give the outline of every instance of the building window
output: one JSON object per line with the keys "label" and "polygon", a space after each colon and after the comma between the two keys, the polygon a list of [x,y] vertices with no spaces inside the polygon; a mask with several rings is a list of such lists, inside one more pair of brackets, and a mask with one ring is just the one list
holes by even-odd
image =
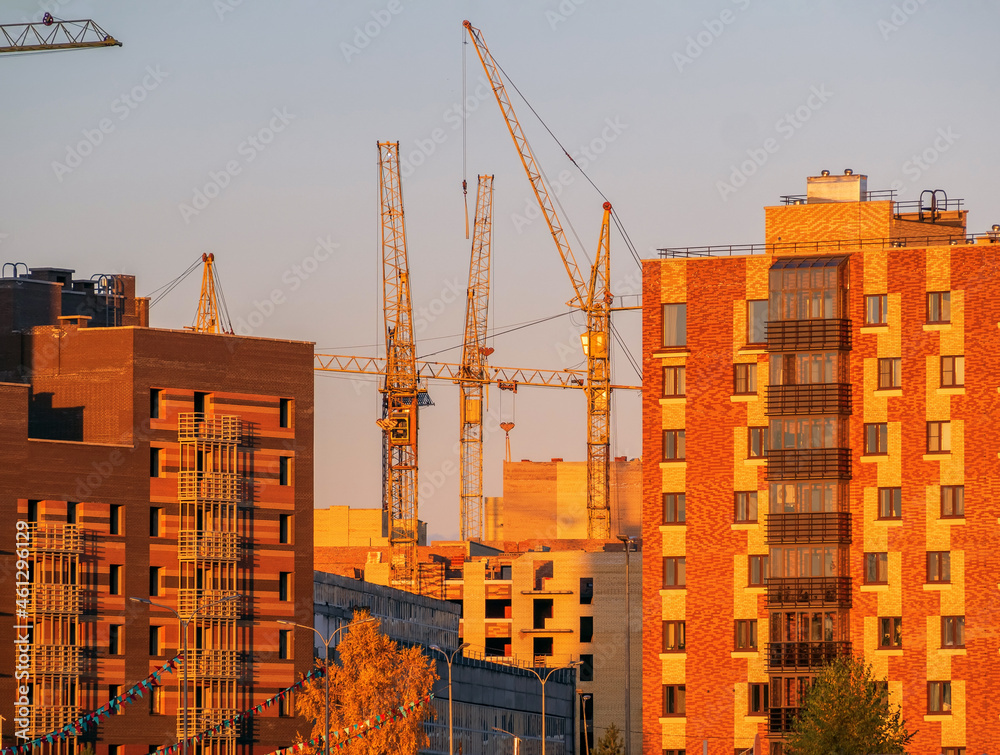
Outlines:
{"label": "building window", "polygon": [[878,519],[901,519],[901,488],[878,488]]}
{"label": "building window", "polygon": [[757,507],[758,495],[757,491],[735,492],[735,522],[740,523],[755,522],[758,520]]}
{"label": "building window", "polygon": [[680,749],[681,750],[671,749],[662,749],[662,755],[686,755],[686,750]]}
{"label": "building window", "polygon": [[121,595],[121,584],[120,580],[121,572],[121,565],[111,564],[109,567],[109,595]]}
{"label": "building window", "polygon": [[[115,700],[120,694],[121,685],[113,684],[108,686],[108,697],[109,701]],[[109,745],[109,755],[117,755],[119,745]],[[108,711],[108,715],[116,715],[117,711],[113,708]],[[111,748],[117,748],[113,752]]]}
{"label": "building window", "polygon": [[682,588],[686,586],[686,574],[685,557],[663,557],[663,589]]}
{"label": "building window", "polygon": [[663,304],[663,347],[668,348],[678,348],[686,346],[686,303],[677,304]]}
{"label": "building window", "polygon": [[685,685],[663,685],[663,708],[662,715],[666,717],[686,715],[686,689]]}
{"label": "building window", "polygon": [[749,651],[758,649],[757,633],[757,619],[750,620],[735,620],[735,650],[740,651]]}
{"label": "building window", "polygon": [[281,456],[283,457],[279,457],[279,485],[284,486],[289,486],[291,477],[291,457]]}
{"label": "building window", "polygon": [[122,513],[122,506],[117,504],[113,504],[109,506],[109,535],[120,535],[122,531],[122,525],[121,521]]}
{"label": "building window", "polygon": [[941,518],[964,517],[964,486],[941,486]]}
{"label": "building window", "polygon": [[68,501],[67,504],[67,509],[66,520],[67,524],[76,524],[77,520],[78,502]]}
{"label": "building window", "polygon": [[941,616],[941,647],[946,648],[958,648],[965,647],[965,616]]}
{"label": "building window", "polygon": [[928,713],[946,714],[951,713],[951,681],[935,681],[933,682],[928,682]]}
{"label": "building window", "polygon": [[291,572],[279,572],[278,587],[278,597],[279,601],[290,601],[290,592]]}
{"label": "building window", "polygon": [[767,427],[748,427],[748,458],[762,458],[766,456],[768,447],[767,434]]}
{"label": "building window", "polygon": [[865,565],[864,572],[864,576],[865,584],[888,584],[888,555],[885,551],[876,553],[864,553],[864,560]]}
{"label": "building window", "polygon": [[964,386],[964,356],[941,356],[941,377],[940,381],[941,387],[960,387]]}
{"label": "building window", "polygon": [[941,755],[965,755],[966,751],[966,747],[946,747],[942,748]]}
{"label": "building window", "polygon": [[949,453],[951,450],[951,439],[950,422],[946,421],[932,421],[927,423],[927,453]]}
{"label": "building window", "polygon": [[686,392],[686,368],[683,366],[668,366],[663,368],[663,397],[677,397],[684,396]]}
{"label": "building window", "polygon": [[763,683],[750,683],[748,696],[749,700],[749,714],[754,715],[767,714],[769,707],[769,683],[765,682]]}
{"label": "building window", "polygon": [[887,294],[879,294],[877,295],[870,295],[865,297],[866,306],[865,321],[865,325],[882,325],[887,324]]}
{"label": "building window", "polygon": [[950,292],[932,292],[927,294],[927,323],[949,323],[951,314],[950,311]]}
{"label": "building window", "polygon": [[590,643],[593,641],[594,621],[593,616],[580,616],[580,643]]}
{"label": "building window", "polygon": [[889,649],[901,647],[902,642],[901,627],[901,617],[879,617],[879,649]]}
{"label": "building window", "polygon": [[588,605],[592,604],[594,593],[594,581],[592,577],[580,577],[580,605]]}
{"label": "building window", "polygon": [[757,394],[757,363],[739,363],[734,365],[734,393],[738,395],[753,395]]}
{"label": "building window", "polygon": [[768,565],[769,557],[766,555],[750,555],[748,563],[749,583],[749,587],[758,587],[765,586],[768,573]]}
{"label": "building window", "polygon": [[161,419],[163,391],[163,389],[152,388],[150,391],[150,419]]}
{"label": "building window", "polygon": [[685,430],[682,429],[678,430],[663,430],[663,460],[668,461],[685,460]]}
{"label": "building window", "polygon": [[291,630],[278,630],[278,660],[287,660],[291,659]]}
{"label": "building window", "polygon": [[683,524],[686,520],[686,493],[665,493],[663,496],[663,524]]}
{"label": "building window", "polygon": [[593,654],[581,654],[579,657],[581,664],[579,667],[579,681],[594,681],[594,658]]}
{"label": "building window", "polygon": [[901,388],[901,358],[878,358],[878,388],[881,389]]}
{"label": "building window", "polygon": [[865,444],[864,451],[866,455],[884,455],[888,453],[888,442],[887,423],[871,423],[864,425],[865,435]]}
{"label": "building window", "polygon": [[27,500],[27,522],[34,523],[38,522],[38,507],[39,501],[35,500]]}
{"label": "building window", "polygon": [[279,543],[284,544],[290,544],[291,521],[292,515],[288,514],[279,514]]}
{"label": "building window", "polygon": [[553,655],[553,637],[539,637],[537,636],[533,638],[533,655],[536,657],[536,666],[543,666],[548,665],[544,662],[538,663],[537,658],[540,657],[547,658]]}
{"label": "building window", "polygon": [[161,529],[161,522],[163,514],[163,510],[162,507],[150,507],[149,526],[149,533],[150,537],[160,537]]}
{"label": "building window", "polygon": [[290,717],[293,715],[294,707],[293,692],[288,690],[278,698],[278,717]]}
{"label": "building window", "polygon": [[161,580],[161,567],[157,566],[149,567],[149,597],[155,597],[161,595],[161,588],[160,584]]}
{"label": "building window", "polygon": [[163,449],[152,447],[150,449],[150,478],[161,477]]}
{"label": "building window", "polygon": [[766,344],[766,323],[768,319],[768,300],[749,300],[747,303],[747,345]]}
{"label": "building window", "polygon": [[292,399],[284,398],[279,399],[279,428],[292,428],[293,410],[293,403]]}
{"label": "building window", "polygon": [[193,401],[193,412],[204,414],[208,412],[210,394],[203,392],[194,392]]}
{"label": "building window", "polygon": [[946,583],[950,582],[950,552],[927,552],[927,579],[928,583]]}
{"label": "building window", "polygon": [[108,654],[113,656],[120,655],[122,651],[121,641],[121,625],[111,624],[109,627]]}
{"label": "building window", "polygon": [[162,707],[163,703],[162,688],[158,686],[152,686],[149,690],[149,711],[150,715],[161,715],[163,712]]}
{"label": "building window", "polygon": [[162,628],[161,626],[151,625],[149,628],[149,652],[150,656],[159,656],[161,652],[161,640]]}
{"label": "building window", "polygon": [[662,652],[666,653],[679,652],[684,652],[686,649],[686,623],[682,620],[665,620],[663,623],[663,647]]}

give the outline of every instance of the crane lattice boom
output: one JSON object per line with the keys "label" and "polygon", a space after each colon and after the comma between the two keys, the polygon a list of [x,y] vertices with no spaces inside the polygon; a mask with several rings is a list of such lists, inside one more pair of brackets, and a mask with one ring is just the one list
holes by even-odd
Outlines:
{"label": "crane lattice boom", "polygon": [[0,25],[0,53],[45,51],[65,49],[77,49],[116,46],[123,45],[106,32],[92,20],[88,19],[64,21],[55,19],[47,12],[42,21],[35,23]]}

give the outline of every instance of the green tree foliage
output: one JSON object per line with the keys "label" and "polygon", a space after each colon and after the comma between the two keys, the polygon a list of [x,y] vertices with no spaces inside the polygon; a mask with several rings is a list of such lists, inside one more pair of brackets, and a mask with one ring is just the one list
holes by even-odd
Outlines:
{"label": "green tree foliage", "polygon": [[848,657],[837,659],[825,667],[811,686],[803,706],[786,741],[785,749],[792,755],[861,755],[903,753],[914,734],[908,733],[899,706],[892,706],[887,699],[884,685],[873,679],[871,666],[859,658]]}
{"label": "green tree foliage", "polygon": [[[359,624],[370,616],[359,611],[337,647],[340,659],[340,666],[331,664],[330,688],[331,700],[331,731],[342,730],[380,715],[393,714],[399,706],[405,706],[430,694],[433,683],[438,679],[434,664],[418,647],[402,648],[380,631],[378,622]],[[385,724],[378,730],[372,729],[363,738],[350,742],[351,755],[414,755],[429,743],[422,723],[434,715],[433,705],[425,704],[402,719]],[[324,679],[320,677],[305,686],[296,697],[296,709],[299,714],[315,722],[310,735],[323,741],[325,705]],[[336,737],[331,737],[331,746],[336,753]],[[321,743],[313,752],[323,753],[324,749]],[[324,666],[321,659],[316,666]]]}
{"label": "green tree foliage", "polygon": [[596,744],[596,755],[622,755],[624,748],[624,743],[621,734],[621,732],[613,721],[607,728]]}

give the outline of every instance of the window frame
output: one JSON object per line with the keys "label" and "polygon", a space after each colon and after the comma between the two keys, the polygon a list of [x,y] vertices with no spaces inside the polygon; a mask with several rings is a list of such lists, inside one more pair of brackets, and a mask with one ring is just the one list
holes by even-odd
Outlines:
{"label": "window frame", "polygon": [[122,565],[118,564],[109,564],[109,595],[122,595],[122,590],[123,586],[122,581]]}
{"label": "window frame", "polygon": [[[748,711],[747,715],[754,716],[766,716],[769,712],[769,694],[770,682],[748,682]],[[755,690],[757,693],[757,699],[762,703],[762,707],[755,707],[754,702],[754,696]]]}
{"label": "window frame", "polygon": [[747,363],[739,362],[733,364],[733,395],[758,395],[757,380],[757,362]]}
{"label": "window frame", "polygon": [[[863,451],[865,456],[883,456],[888,455],[888,422],[880,423],[864,423],[864,446]],[[874,447],[870,441],[875,440]]]}
{"label": "window frame", "polygon": [[[927,421],[926,426],[926,454],[951,454],[951,435],[950,420],[938,421]],[[936,443],[932,443],[932,439],[936,439]],[[947,434],[945,431],[947,427]]]}
{"label": "window frame", "polygon": [[[887,318],[888,309],[887,304],[887,293],[880,294],[865,295],[865,319],[864,323],[866,326],[873,325],[888,325]],[[876,309],[879,319],[875,320],[869,318],[872,311],[871,305],[873,301],[877,301],[877,305]]]}
{"label": "window frame", "polygon": [[163,533],[164,513],[164,508],[159,506],[151,506],[149,510],[150,511],[149,520],[149,537],[164,537]]}
{"label": "window frame", "polygon": [[116,536],[121,535],[123,530],[122,525],[122,515],[125,508],[120,504],[109,504],[109,535]]}
{"label": "window frame", "polygon": [[736,619],[734,622],[734,652],[753,652],[759,650],[758,626],[758,619]]}
{"label": "window frame", "polygon": [[292,525],[293,521],[292,514],[286,513],[279,513],[278,524],[278,544],[292,544]]}
{"label": "window frame", "polygon": [[282,429],[293,429],[294,423],[294,401],[290,398],[279,398],[279,418],[278,426]]}
{"label": "window frame", "polygon": [[[768,321],[768,309],[769,301],[766,299],[758,300],[747,300],[746,321],[747,326],[746,333],[746,346],[766,345],[767,341],[766,330],[766,324]],[[763,331],[763,340],[755,340],[753,337],[754,324],[757,319],[752,316],[753,306],[763,304],[764,316],[764,327],[760,329]]]}
{"label": "window frame", "polygon": [[[964,354],[962,355],[942,355],[940,358],[940,387],[945,388],[956,388],[965,386],[964,379]],[[951,382],[946,382],[945,377],[949,371],[951,375]],[[950,370],[946,371],[946,360],[950,360]],[[958,382],[957,374],[961,371],[961,382]],[[959,364],[961,365],[960,370],[955,367]],[[960,359],[961,362],[955,361]]]}
{"label": "window frame", "polygon": [[278,473],[278,486],[291,486],[294,472],[292,456],[279,456]]}
{"label": "window frame", "polygon": [[[662,525],[682,525],[686,524],[686,492],[662,493]],[[670,507],[668,500],[673,498],[673,519],[668,518]]]}
{"label": "window frame", "polygon": [[149,625],[149,653],[150,657],[160,657],[163,653],[163,643],[162,641],[163,627],[159,625]]}
{"label": "window frame", "polygon": [[[682,717],[686,716],[686,684],[662,684],[662,717]],[[668,707],[668,698],[671,704]]]}
{"label": "window frame", "polygon": [[[767,426],[749,426],[747,429],[747,458],[751,459],[766,458],[768,454],[769,439]],[[754,444],[754,433],[759,434],[760,444]],[[759,453],[754,453],[755,445],[759,445]]]}
{"label": "window frame", "polygon": [[[590,615],[581,615],[579,618],[579,639],[580,643],[590,644],[594,642],[594,617]],[[589,620],[589,626],[587,626],[587,620]]]}
{"label": "window frame", "polygon": [[[662,368],[662,397],[667,398],[678,398],[686,396],[686,365],[669,365]],[[669,392],[668,387],[673,389]]]}
{"label": "window frame", "polygon": [[[673,461],[684,461],[686,458],[686,428],[679,429],[664,429],[662,439],[662,461],[666,462]],[[672,436],[673,456],[668,456],[668,436]],[[679,449],[681,455],[677,455]]]}
{"label": "window frame", "polygon": [[[958,649],[966,647],[965,640],[965,615],[948,615],[946,616],[941,616],[941,642],[940,647],[943,649]],[[948,624],[952,624],[951,633],[958,639],[960,634],[960,642],[956,641],[949,644],[946,641],[949,629]]]}
{"label": "window frame", "polygon": [[[960,519],[965,517],[964,504],[964,485],[942,485],[940,488],[940,497],[941,503],[940,514],[940,518],[949,519]],[[950,499],[951,513],[946,513],[946,500]],[[961,508],[960,512],[956,513],[956,508]],[[958,506],[955,505],[957,500]]]}
{"label": "window frame", "polygon": [[124,628],[122,624],[109,624],[108,629],[108,656],[119,656],[123,655],[123,645],[122,629]]}
{"label": "window frame", "polygon": [[162,419],[164,390],[160,388],[150,388],[150,419]]}
{"label": "window frame", "polygon": [[928,551],[926,555],[926,580],[927,584],[951,584],[950,559],[950,551]]}
{"label": "window frame", "polygon": [[149,566],[149,597],[161,597],[163,594],[163,577],[164,569],[160,566]]}
{"label": "window frame", "polygon": [[[902,617],[896,616],[880,616],[878,619],[878,649],[900,649],[902,646]],[[884,642],[887,636],[889,640],[888,644]],[[887,626],[884,622],[890,622]]]}
{"label": "window frame", "polygon": [[150,478],[159,478],[164,476],[163,471],[164,454],[164,449],[160,447],[150,446]]}
{"label": "window frame", "polygon": [[[951,290],[947,291],[928,291],[926,298],[926,324],[949,324],[951,321],[951,315],[950,298]],[[933,319],[935,306],[932,302],[936,301],[936,307],[938,311],[936,317],[940,319]]]}
{"label": "window frame", "polygon": [[[751,524],[759,522],[758,493],[760,491],[755,490],[751,491],[734,491],[734,523],[741,524]],[[746,496],[746,502],[743,506],[744,512],[741,512],[741,496]],[[741,519],[741,513],[746,514]]]}
{"label": "window frame", "polygon": [[[769,555],[757,554],[750,554],[748,557],[748,587],[766,587],[768,577],[769,563]],[[754,579],[755,563],[758,571],[759,582],[755,582]]]}
{"label": "window frame", "polygon": [[[672,589],[686,589],[686,556],[664,556],[662,563],[662,584],[661,589],[669,590]],[[668,584],[668,575],[673,583]]]}
{"label": "window frame", "polygon": [[[877,489],[877,501],[878,511],[877,519],[882,520],[902,520],[902,510],[901,487],[881,487]],[[890,498],[890,513],[886,514],[885,499]]]}
{"label": "window frame", "polygon": [[[951,690],[951,680],[945,681],[927,681],[927,713],[933,715],[949,715],[952,713]],[[932,708],[932,689],[939,685],[938,698],[941,708]]]}
{"label": "window frame", "polygon": [[901,357],[880,357],[877,361],[878,374],[877,387],[878,390],[887,390],[898,389],[902,387],[901,378]]}
{"label": "window frame", "polygon": [[[888,564],[888,552],[864,552],[863,575],[863,584],[868,585],[887,585],[889,581]],[[874,573],[874,578],[870,580],[871,572],[870,563],[875,565]]]}
{"label": "window frame", "polygon": [[292,599],[292,572],[278,572],[278,588],[277,590],[279,602],[290,602]]}
{"label": "window frame", "polygon": [[[663,620],[662,624],[661,653],[681,653],[686,652],[686,620]],[[669,646],[668,639],[670,635],[668,628],[673,630],[673,634],[675,642],[673,647]]]}
{"label": "window frame", "polygon": [[[687,350],[687,302],[676,302],[674,303],[663,303],[661,309],[661,344],[663,349],[670,350]],[[674,338],[668,339],[667,334],[667,321],[668,323],[667,311],[668,307],[679,308],[683,313],[683,333],[674,332],[675,336],[680,335],[681,337],[677,339],[679,343],[668,343],[668,340],[675,340]],[[678,326],[677,321],[674,326]]]}

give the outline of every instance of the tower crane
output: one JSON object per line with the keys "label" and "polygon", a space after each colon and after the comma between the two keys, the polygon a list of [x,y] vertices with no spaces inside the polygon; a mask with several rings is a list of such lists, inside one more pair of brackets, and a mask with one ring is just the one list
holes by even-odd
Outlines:
{"label": "tower crane", "polygon": [[493,190],[493,176],[482,175],[478,177],[476,208],[472,245],[462,358],[462,375],[459,384],[460,389],[461,455],[461,539],[465,541],[483,538],[483,403],[488,384],[483,382],[485,362],[493,350],[486,345],[491,252]]}
{"label": "tower crane", "polygon": [[413,585],[416,570],[418,466],[417,462],[418,402],[418,383],[413,336],[412,311],[399,160],[399,142],[378,142],[383,288],[383,309],[385,332],[386,354],[383,389],[383,417],[377,421],[383,432],[383,512],[387,522],[394,582]]}
{"label": "tower crane", "polygon": [[488,49],[481,32],[465,20],[463,25],[469,35],[492,87],[505,122],[573,288],[573,296],[568,305],[587,313],[587,331],[582,337],[587,366],[588,435],[587,446],[588,482],[587,486],[588,536],[594,539],[610,539],[609,465],[610,449],[610,363],[609,358],[611,294],[609,276],[609,228],[610,204],[605,202],[599,249],[588,282],[582,275],[532,151],[507,94],[498,65]]}
{"label": "tower crane", "polygon": [[[233,329],[224,305],[220,282],[214,265],[215,259],[213,253],[202,254],[203,273],[199,305],[195,324],[192,329],[196,332],[217,334],[224,333],[231,334]],[[224,306],[220,310],[220,299]]]}
{"label": "tower crane", "polygon": [[116,46],[123,46],[120,42],[106,32],[92,20],[88,19],[63,21],[56,19],[46,11],[41,22],[0,25],[0,53],[48,51],[66,49],[77,49]]}

